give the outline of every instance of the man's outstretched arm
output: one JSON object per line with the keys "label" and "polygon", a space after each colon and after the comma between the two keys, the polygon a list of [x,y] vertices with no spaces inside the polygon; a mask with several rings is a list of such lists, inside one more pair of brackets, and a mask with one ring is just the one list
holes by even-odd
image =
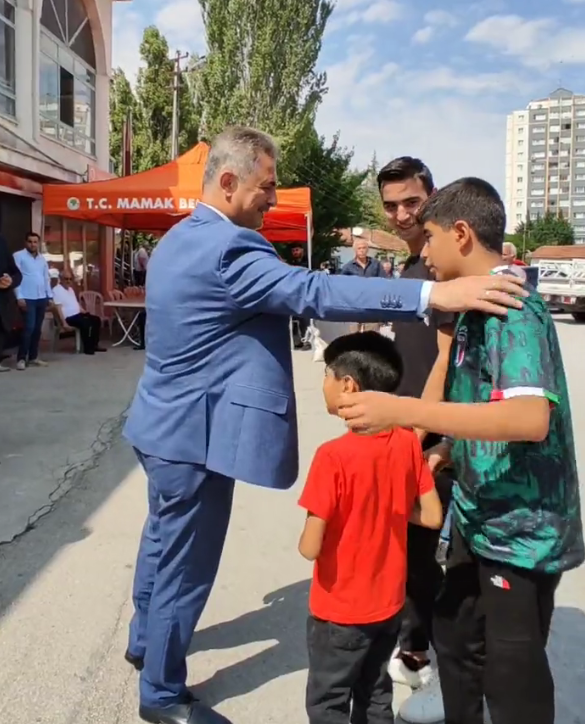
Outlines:
{"label": "man's outstretched arm", "polygon": [[239,228],[229,243],[221,261],[219,272],[228,293],[236,305],[243,309],[274,314],[291,315],[336,321],[390,321],[397,318],[415,318],[422,316],[429,306],[445,311],[462,311],[473,309],[504,315],[507,307],[522,307],[521,301],[509,295],[523,296],[522,281],[512,276],[496,275],[473,277],[442,283],[404,279],[363,278],[321,274],[281,264],[273,248],[260,234]]}

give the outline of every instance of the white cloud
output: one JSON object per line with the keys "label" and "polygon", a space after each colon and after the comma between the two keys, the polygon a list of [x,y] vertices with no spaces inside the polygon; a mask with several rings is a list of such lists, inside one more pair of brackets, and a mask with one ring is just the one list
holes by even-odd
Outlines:
{"label": "white cloud", "polygon": [[155,23],[166,37],[171,47],[177,49],[202,52],[205,46],[205,31],[199,4],[194,0],[175,0],[163,6],[156,16]]}
{"label": "white cloud", "polygon": [[455,73],[454,69],[444,66],[440,66],[431,70],[420,72],[413,72],[405,76],[408,84],[415,83],[418,92],[435,91],[452,91],[461,95],[498,94],[513,92],[521,93],[526,91],[527,87],[526,80],[514,72],[484,73],[476,72],[468,75]]}
{"label": "white cloud", "polygon": [[361,23],[367,24],[384,23],[390,23],[402,17],[404,12],[402,4],[396,0],[338,0],[333,13],[327,27],[329,33]]}
{"label": "white cloud", "polygon": [[402,16],[403,10],[402,5],[394,0],[378,0],[366,8],[362,15],[362,22],[368,23],[385,22],[391,22],[398,19]]}
{"label": "white cloud", "polygon": [[[166,4],[161,0],[157,4],[159,8],[152,21],[166,38],[173,53],[177,50],[187,51],[191,53],[203,53],[205,48],[205,37],[203,21],[198,3],[193,0],[173,0]],[[123,3],[115,3],[113,9],[113,68],[122,67],[132,83],[136,80],[140,62],[139,49],[145,27],[150,24],[147,18],[131,6]]]}
{"label": "white cloud", "polygon": [[429,26],[425,26],[415,32],[412,38],[412,42],[416,44],[425,44],[429,42],[433,36],[435,31],[433,27]]}
{"label": "white cloud", "polygon": [[424,19],[425,23],[435,26],[440,26],[455,27],[458,23],[457,17],[453,14],[447,11],[438,9],[438,10],[429,11],[425,14]]}
{"label": "white cloud", "polygon": [[[391,63],[380,69],[369,70],[376,56],[373,50],[362,47],[353,51],[342,61],[327,69],[330,90],[319,111],[317,122],[318,130],[328,136],[340,129],[342,144],[356,149],[355,164],[362,167],[368,163],[375,149],[381,163],[399,155],[408,154],[422,157],[433,170],[440,185],[463,175],[479,175],[494,183],[503,194],[504,187],[505,133],[506,123],[505,114],[488,111],[495,94],[527,88],[521,78],[511,73],[458,73],[446,66],[429,70],[405,69]],[[477,102],[477,96],[482,98],[482,104]]]}
{"label": "white cloud", "polygon": [[414,33],[411,41],[415,44],[426,44],[436,35],[439,28],[454,28],[458,23],[458,19],[450,12],[443,10],[434,10],[427,12],[424,16],[425,25]]}
{"label": "white cloud", "polygon": [[135,81],[140,64],[139,48],[142,37],[143,24],[141,16],[131,7],[122,3],[115,3],[113,10],[113,33],[112,68],[122,68],[131,82]]}
{"label": "white cloud", "polygon": [[545,70],[558,63],[577,65],[585,63],[585,27],[563,27],[553,18],[544,18],[528,20],[516,15],[496,15],[487,18],[475,25],[467,34],[466,40],[490,47],[506,55],[518,58],[525,66]]}

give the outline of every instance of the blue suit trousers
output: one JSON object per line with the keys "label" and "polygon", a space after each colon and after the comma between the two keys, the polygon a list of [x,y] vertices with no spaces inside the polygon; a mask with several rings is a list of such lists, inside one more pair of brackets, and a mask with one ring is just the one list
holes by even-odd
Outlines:
{"label": "blue suit trousers", "polygon": [[232,508],[234,480],[208,471],[200,465],[167,461],[135,451],[148,479],[149,512],[143,531],[136,566],[133,595],[135,613],[130,625],[129,651],[134,655],[144,657],[144,666],[140,680],[140,702],[145,706],[163,708],[183,701],[186,693],[187,664],[186,658],[194,630],[204,609],[216,577],[224,545]]}

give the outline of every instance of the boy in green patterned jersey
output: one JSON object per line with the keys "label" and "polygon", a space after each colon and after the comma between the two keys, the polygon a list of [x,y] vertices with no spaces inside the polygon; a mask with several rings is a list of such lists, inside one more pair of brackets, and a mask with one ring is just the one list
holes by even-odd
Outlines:
{"label": "boy in green patterned jersey", "polygon": [[[454,486],[454,526],[444,586],[437,600],[434,633],[447,724],[483,724],[483,696],[487,701],[493,724],[554,724],[554,686],[545,650],[554,606],[554,595],[562,573],[580,565],[585,557],[580,509],[579,489],[568,391],[555,326],[545,304],[533,288],[521,310],[511,310],[502,318],[470,311],[458,319],[451,356],[444,404],[374,393],[350,395],[340,413],[352,429],[370,433],[394,425],[411,426],[445,434],[443,442],[429,453],[429,462],[434,471],[450,461],[460,482]],[[505,227],[505,210],[496,189],[480,179],[465,178],[451,184],[430,197],[419,214],[427,239],[423,255],[439,281],[483,273],[518,273],[503,264],[501,256]]]}

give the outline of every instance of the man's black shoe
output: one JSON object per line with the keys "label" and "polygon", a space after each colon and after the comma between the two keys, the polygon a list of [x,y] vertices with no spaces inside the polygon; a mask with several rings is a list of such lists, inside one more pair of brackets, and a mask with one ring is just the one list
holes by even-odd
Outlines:
{"label": "man's black shoe", "polygon": [[143,706],[141,705],[139,709],[139,715],[142,720],[154,724],[232,724],[229,720],[211,709],[201,704],[195,702],[190,704],[180,704],[159,709]]}
{"label": "man's black shoe", "polygon": [[144,658],[142,657],[131,654],[130,651],[126,651],[124,655],[125,660],[134,667],[137,671],[141,671],[144,667]]}

